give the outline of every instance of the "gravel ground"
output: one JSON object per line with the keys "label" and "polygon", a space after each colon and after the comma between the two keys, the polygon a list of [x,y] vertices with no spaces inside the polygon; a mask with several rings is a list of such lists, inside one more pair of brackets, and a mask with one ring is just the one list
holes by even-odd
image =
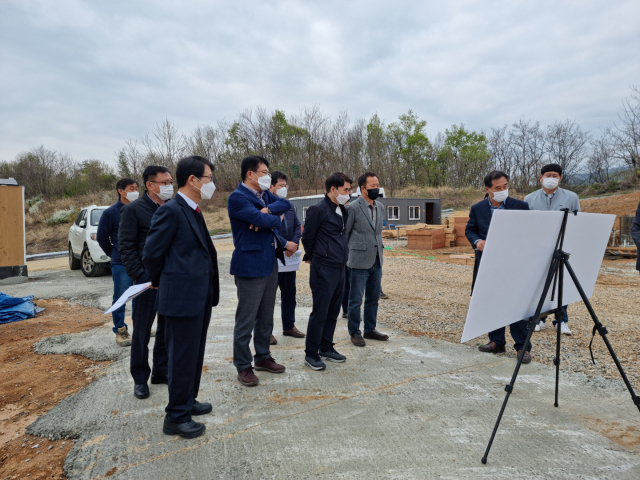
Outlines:
{"label": "gravel ground", "polygon": [[[423,335],[456,343],[460,341],[470,299],[472,266],[442,263],[446,255],[436,254],[436,261],[405,254],[417,253],[424,257],[434,257],[431,252],[406,250],[406,240],[384,242],[396,251],[386,251],[383,270],[383,291],[391,298],[380,301],[379,322],[417,335]],[[640,364],[637,359],[640,352],[640,299],[639,276],[635,268],[635,259],[605,260],[591,301],[600,320],[609,332],[608,336],[635,389],[640,392]],[[613,379],[621,378],[602,340],[597,336],[593,347],[596,365],[592,364],[588,348],[593,324],[582,302],[568,307],[569,323],[573,336],[562,336],[562,358],[561,369]],[[555,354],[556,332],[548,319],[548,329],[534,334],[532,355],[534,360],[552,366]],[[303,264],[298,275],[298,304],[311,306],[310,290],[308,284],[309,266]],[[473,348],[488,341],[485,335],[466,343]],[[469,247],[441,250],[471,253]],[[515,358],[515,352],[509,348],[505,355]],[[508,343],[512,341],[507,332]]]}

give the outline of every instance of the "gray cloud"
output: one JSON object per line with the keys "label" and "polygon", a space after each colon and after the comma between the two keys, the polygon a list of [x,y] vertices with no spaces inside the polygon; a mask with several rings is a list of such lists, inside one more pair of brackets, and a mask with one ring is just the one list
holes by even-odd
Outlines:
{"label": "gray cloud", "polygon": [[478,130],[511,123],[523,117],[548,122],[569,118],[595,133],[614,122],[621,100],[629,94],[629,85],[640,83],[640,40],[635,19],[640,18],[640,5],[637,1],[527,2],[414,2],[331,1],[315,2],[160,2],[4,1],[0,7],[0,51],[3,73],[0,77],[0,159],[7,160],[39,144],[71,154],[77,159],[96,158],[111,162],[125,139],[143,136],[160,119],[170,117],[185,132],[200,124],[234,119],[242,110],[259,105],[295,113],[306,105],[317,104],[331,116],[346,108],[353,118],[377,113],[388,123],[410,108],[426,121],[431,136],[457,122]]}

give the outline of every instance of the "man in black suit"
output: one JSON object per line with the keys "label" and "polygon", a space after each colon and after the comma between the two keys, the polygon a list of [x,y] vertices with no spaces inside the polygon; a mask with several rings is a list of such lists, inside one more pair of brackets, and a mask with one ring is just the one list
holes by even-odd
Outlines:
{"label": "man in black suit", "polygon": [[[118,243],[121,259],[127,274],[134,284],[147,283],[150,279],[142,260],[145,245],[152,218],[158,208],[173,196],[173,179],[168,169],[161,166],[147,166],[142,174],[146,192],[141,196],[121,209],[118,233]],[[148,363],[149,350],[148,346],[151,335],[153,323],[156,317],[156,290],[147,290],[133,300],[132,317],[133,329],[130,364],[130,372],[134,380],[134,396],[139,399],[144,399],[150,396],[148,384],[149,376],[152,384],[167,384],[167,357],[164,339],[164,320],[158,317],[153,353],[153,372]]]}
{"label": "man in black suit", "polygon": [[[475,247],[475,262],[473,275],[472,290],[474,285],[482,256],[491,219],[494,212],[501,209],[510,210],[529,210],[528,203],[508,197],[508,175],[499,171],[493,171],[486,175],[484,179],[485,188],[487,195],[485,199],[472,206],[465,232],[467,238]],[[519,353],[524,347],[526,351],[522,363],[529,363],[531,359],[531,343],[525,347],[527,332],[527,323],[524,319],[510,325],[510,331],[515,343],[515,349]],[[478,347],[480,351],[490,353],[500,353],[505,351],[505,328],[503,327],[489,333],[489,343]]]}
{"label": "man in black suit", "polygon": [[[278,272],[278,285],[280,289],[281,297],[281,313],[283,329],[283,335],[298,338],[304,338],[305,334],[296,328],[295,323],[296,295],[296,271]],[[281,243],[284,247],[284,256],[290,257],[297,252],[301,235],[301,224],[297,217],[294,206],[284,214],[281,225],[276,231]],[[279,171],[274,171],[271,175],[271,183],[270,192],[281,198],[286,198],[288,191],[288,179],[287,175]],[[277,341],[272,333],[271,338],[271,344],[274,345]]]}
{"label": "man in black suit", "polygon": [[178,163],[176,173],[179,190],[174,200],[166,204],[154,214],[144,250],[143,261],[157,294],[158,315],[165,319],[165,338],[168,356],[168,383],[169,397],[163,429],[164,434],[193,438],[205,432],[204,424],[193,421],[191,415],[203,415],[212,411],[211,404],[197,402],[205,350],[206,337],[213,307],[219,302],[219,279],[216,252],[198,204],[203,199],[210,199],[216,189],[212,179],[213,164],[205,158],[196,156],[182,158]]}
{"label": "man in black suit", "polygon": [[348,214],[344,204],[350,199],[352,179],[343,173],[337,172],[329,176],[325,182],[326,194],[324,200],[310,207],[307,211],[302,240],[305,250],[304,262],[311,263],[309,282],[312,294],[313,307],[308,323],[305,351],[305,364],[313,370],[324,370],[326,366],[321,357],[328,361],[343,363],[347,358],[334,349],[333,338],[343,295],[345,267],[349,257],[349,248],[346,229]]}

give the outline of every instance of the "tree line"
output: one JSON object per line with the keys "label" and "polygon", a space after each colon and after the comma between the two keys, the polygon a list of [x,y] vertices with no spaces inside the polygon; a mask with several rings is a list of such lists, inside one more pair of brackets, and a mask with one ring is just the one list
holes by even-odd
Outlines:
{"label": "tree line", "polygon": [[346,111],[332,118],[316,106],[307,107],[297,114],[287,115],[281,110],[270,111],[260,107],[244,111],[234,121],[202,126],[183,134],[169,118],[158,122],[150,133],[141,138],[126,140],[116,155],[116,168],[96,160],[74,162],[69,156],[40,147],[19,155],[13,162],[0,162],[0,178],[12,176],[27,187],[27,195],[71,195],[112,188],[117,177],[125,176],[140,179],[145,166],[153,164],[162,165],[174,171],[177,161],[185,155],[200,155],[209,158],[216,166],[215,183],[223,191],[232,191],[239,181],[239,163],[245,156],[257,154],[269,159],[272,170],[285,171],[296,189],[321,192],[324,179],[332,171],[342,171],[355,178],[366,170],[377,172],[390,195],[408,185],[466,187],[481,188],[484,175],[494,168],[510,174],[512,186],[522,192],[536,188],[540,167],[547,163],[559,163],[565,171],[564,182],[571,182],[579,174],[590,183],[605,183],[613,179],[613,173],[623,166],[637,182],[640,157],[640,89],[636,86],[622,103],[616,123],[595,135],[581,128],[574,120],[561,120],[545,126],[536,121],[522,119],[512,124],[477,132],[458,124],[429,138],[426,132],[427,122],[410,110],[387,125],[376,113],[367,119],[351,119]]}

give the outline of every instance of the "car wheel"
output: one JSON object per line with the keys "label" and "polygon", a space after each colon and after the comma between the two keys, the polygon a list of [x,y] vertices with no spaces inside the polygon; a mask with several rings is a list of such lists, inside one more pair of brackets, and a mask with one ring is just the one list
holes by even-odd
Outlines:
{"label": "car wheel", "polygon": [[83,274],[88,277],[94,277],[102,275],[104,270],[103,270],[102,266],[94,261],[87,246],[85,246],[82,252],[81,257],[81,269]]}
{"label": "car wheel", "polygon": [[69,268],[72,270],[77,270],[81,268],[81,260],[75,258],[72,251],[71,244],[69,244]]}

